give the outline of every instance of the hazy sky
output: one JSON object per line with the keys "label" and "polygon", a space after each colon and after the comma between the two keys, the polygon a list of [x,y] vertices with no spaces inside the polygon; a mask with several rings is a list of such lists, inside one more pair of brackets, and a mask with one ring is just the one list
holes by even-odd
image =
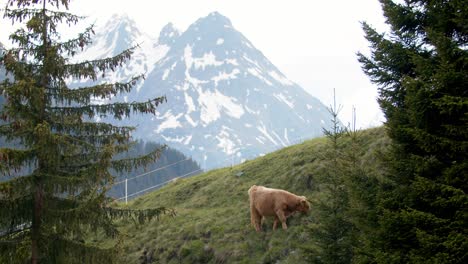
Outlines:
{"label": "hazy sky", "polygon": [[[356,57],[358,51],[368,53],[368,44],[364,37],[360,22],[365,20],[380,31],[386,30],[386,26],[378,0],[167,0],[163,1],[125,0],[80,0],[71,2],[70,7],[72,12],[88,16],[99,24],[115,13],[126,13],[133,18],[142,30],[152,36],[157,37],[162,27],[171,21],[179,30],[185,31],[190,24],[214,11],[219,12],[230,19],[234,27],[244,35],[291,80],[297,83],[310,93],[318,98],[327,105],[332,104],[333,88],[336,88],[337,100],[344,107],[339,118],[345,123],[350,122],[352,105],[357,108],[357,122],[360,127],[376,126],[383,121],[383,116],[376,101],[377,88],[362,71]],[[8,43],[7,36],[12,30],[10,22],[3,20],[0,27],[0,42]],[[0,0],[2,8],[7,0]]]}

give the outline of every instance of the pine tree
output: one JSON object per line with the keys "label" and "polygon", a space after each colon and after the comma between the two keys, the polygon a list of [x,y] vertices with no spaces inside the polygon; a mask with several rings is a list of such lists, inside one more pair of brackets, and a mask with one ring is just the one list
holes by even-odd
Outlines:
{"label": "pine tree", "polygon": [[468,234],[467,230],[468,216],[467,176],[468,172],[468,42],[468,6],[465,0],[408,0],[396,3],[390,0],[380,0],[387,22],[391,27],[390,34],[381,34],[367,24],[363,24],[364,31],[371,46],[371,54],[369,58],[359,53],[359,59],[365,72],[379,87],[379,102],[387,120],[385,125],[393,142],[390,183],[382,186],[380,229],[379,236],[376,236],[381,255],[378,261],[388,263],[468,263]]}
{"label": "pine tree", "polygon": [[[124,218],[141,222],[155,218],[168,210],[160,208],[137,211],[110,207],[106,193],[115,179],[109,172],[110,167],[118,172],[127,171],[154,161],[161,152],[157,149],[146,155],[133,159],[115,160],[114,155],[129,149],[132,144],[131,133],[134,128],[117,126],[107,123],[90,121],[96,116],[108,116],[118,119],[127,118],[132,113],[155,113],[157,106],[166,99],[161,97],[142,102],[126,103],[92,104],[92,98],[108,99],[119,93],[129,92],[143,76],[137,76],[125,83],[104,83],[93,86],[70,89],[66,82],[67,78],[98,80],[99,76],[122,65],[129,59],[136,47],[132,47],[111,58],[75,63],[70,62],[72,57],[90,43],[93,32],[92,25],[74,39],[63,41],[57,29],[61,22],[73,27],[82,18],[59,10],[68,8],[69,0],[17,1],[8,1],[3,15],[14,23],[24,23],[24,27],[19,29],[10,36],[15,48],[8,50],[1,59],[1,64],[12,77],[1,83],[0,90],[6,101],[0,115],[4,122],[0,127],[0,135],[11,141],[21,144],[21,148],[0,147],[0,175],[12,175],[26,166],[33,168],[31,174],[16,176],[11,180],[0,182],[0,263],[23,263],[28,260],[32,263],[113,263],[118,249],[119,234],[114,220]],[[88,238],[91,231],[116,239],[116,245],[106,248],[93,244]]]}

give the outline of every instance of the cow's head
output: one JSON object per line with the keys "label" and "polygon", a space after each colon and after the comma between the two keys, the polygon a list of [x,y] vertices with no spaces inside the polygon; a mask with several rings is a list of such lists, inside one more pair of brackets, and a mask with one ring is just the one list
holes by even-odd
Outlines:
{"label": "cow's head", "polygon": [[297,204],[296,205],[296,211],[302,212],[303,213],[307,213],[309,211],[310,207],[309,202],[308,204],[308,200],[305,196],[301,196],[298,198],[300,198]]}

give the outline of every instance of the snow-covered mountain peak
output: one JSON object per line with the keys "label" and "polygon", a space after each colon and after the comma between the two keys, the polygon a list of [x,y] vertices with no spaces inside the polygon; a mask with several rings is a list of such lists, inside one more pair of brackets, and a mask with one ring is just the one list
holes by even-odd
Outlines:
{"label": "snow-covered mountain peak", "polygon": [[142,37],[143,35],[137,26],[134,20],[130,18],[125,14],[124,15],[114,14],[106,23],[102,28],[95,31],[99,33],[94,38],[101,43],[106,43],[102,46],[108,47],[112,47],[115,52],[117,53],[135,45],[140,41],[142,41]]}
{"label": "snow-covered mountain peak", "polygon": [[167,45],[172,45],[175,41],[180,35],[180,31],[174,27],[175,26],[171,23],[169,23],[163,27],[160,33],[158,40],[158,44]]}
{"label": "snow-covered mountain peak", "polygon": [[104,26],[108,31],[112,31],[122,26],[127,26],[131,27],[131,29],[139,31],[134,20],[124,13],[120,14],[116,13],[111,16],[106,22]]}
{"label": "snow-covered mountain peak", "polygon": [[224,27],[227,28],[232,27],[232,24],[229,18],[226,17],[219,13],[220,12],[214,11],[216,12],[212,12],[205,17],[203,17],[199,19],[189,27],[190,31],[190,27],[204,29],[212,30]]}
{"label": "snow-covered mountain peak", "polygon": [[[86,48],[82,53],[72,59],[74,61],[92,60],[112,57],[130,48],[137,46],[131,58],[120,70],[110,72],[100,81],[113,82],[127,81],[133,77],[142,74],[148,74],[153,70],[154,66],[161,58],[165,56],[169,49],[169,46],[164,44],[158,44],[156,40],[152,38],[147,34],[142,33],[133,19],[124,14],[115,14],[95,30],[96,34],[92,38],[92,44]],[[70,82],[74,87],[90,80],[74,80]],[[141,86],[137,86],[135,90],[139,90]]]}

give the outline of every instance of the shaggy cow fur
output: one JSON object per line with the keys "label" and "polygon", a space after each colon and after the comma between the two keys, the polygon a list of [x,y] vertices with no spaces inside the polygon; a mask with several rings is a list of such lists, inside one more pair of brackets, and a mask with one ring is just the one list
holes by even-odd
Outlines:
{"label": "shaggy cow fur", "polygon": [[298,196],[284,190],[276,189],[253,185],[248,191],[250,202],[251,222],[257,232],[261,232],[261,226],[264,220],[264,217],[271,216],[276,217],[272,228],[275,230],[279,221],[281,221],[283,229],[287,229],[286,219],[296,212],[308,212],[310,207],[305,196]]}

